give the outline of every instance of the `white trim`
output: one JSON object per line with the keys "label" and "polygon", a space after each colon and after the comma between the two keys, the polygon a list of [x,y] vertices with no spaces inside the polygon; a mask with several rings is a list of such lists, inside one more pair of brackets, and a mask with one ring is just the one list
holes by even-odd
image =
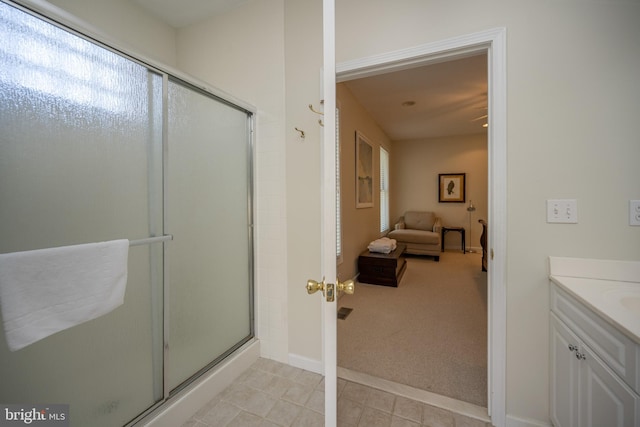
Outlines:
{"label": "white trim", "polygon": [[506,72],[506,28],[497,28],[423,45],[341,63],[336,65],[337,81],[344,81],[440,62],[487,52],[489,84],[488,90],[489,126],[488,136],[489,144],[489,223],[487,239],[489,269],[488,276],[489,289],[488,374],[489,392],[488,396],[489,404],[488,410],[494,426],[505,427],[506,419],[506,298],[507,188],[506,184],[507,172],[506,93],[507,89]]}
{"label": "white trim", "polygon": [[290,353],[288,357],[288,364],[291,366],[302,369],[319,374],[324,375],[324,365],[322,360],[313,359],[303,356],[296,354]]}
{"label": "white trim", "polygon": [[505,28],[497,28],[466,35],[413,47],[343,62],[336,65],[337,81],[341,82],[359,78],[412,68],[438,62],[449,61],[454,57],[459,58],[467,56],[472,56],[485,51],[502,32],[506,32]]}
{"label": "white trim", "polygon": [[506,286],[507,226],[507,81],[506,54],[506,29],[496,29],[491,36],[490,46],[488,51],[489,81],[488,95],[489,119],[488,139],[489,143],[489,199],[487,243],[488,256],[489,352],[489,368],[488,372],[489,394],[489,413],[495,427],[504,427],[506,422],[506,333],[507,311]]}
{"label": "white trim", "polygon": [[212,398],[230,385],[254,363],[258,360],[260,352],[260,344],[259,340],[253,340],[242,347],[233,355],[192,384],[173,397],[168,400],[155,412],[140,421],[140,425],[153,427],[172,426],[181,426],[194,415],[197,411],[208,403]]}

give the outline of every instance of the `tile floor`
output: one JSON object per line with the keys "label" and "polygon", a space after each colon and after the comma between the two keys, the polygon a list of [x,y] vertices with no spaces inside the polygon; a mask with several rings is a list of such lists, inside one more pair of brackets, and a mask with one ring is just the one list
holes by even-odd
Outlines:
{"label": "tile floor", "polygon": [[[301,427],[324,427],[324,383],[321,375],[270,360],[261,358],[230,386],[214,398],[181,427],[280,427],[284,426]],[[338,378],[338,427],[345,427],[489,427],[490,424],[368,386]]]}

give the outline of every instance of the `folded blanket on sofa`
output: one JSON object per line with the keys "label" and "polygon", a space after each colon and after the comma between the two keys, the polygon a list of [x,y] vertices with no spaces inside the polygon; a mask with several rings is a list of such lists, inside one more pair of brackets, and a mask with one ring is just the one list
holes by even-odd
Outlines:
{"label": "folded blanket on sofa", "polygon": [[372,241],[368,246],[369,251],[377,253],[383,253],[387,254],[395,250],[397,246],[397,243],[395,239],[392,239],[385,237]]}

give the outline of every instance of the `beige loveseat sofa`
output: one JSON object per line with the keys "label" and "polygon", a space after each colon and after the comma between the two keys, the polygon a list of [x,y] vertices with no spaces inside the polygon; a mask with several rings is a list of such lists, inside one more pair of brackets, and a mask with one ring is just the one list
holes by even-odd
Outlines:
{"label": "beige loveseat sofa", "polygon": [[405,252],[410,254],[435,256],[435,261],[439,261],[441,249],[441,221],[433,212],[417,211],[407,211],[399,220],[395,225],[395,229],[389,232],[387,236],[388,237],[396,240],[398,244],[405,244],[406,248]]}

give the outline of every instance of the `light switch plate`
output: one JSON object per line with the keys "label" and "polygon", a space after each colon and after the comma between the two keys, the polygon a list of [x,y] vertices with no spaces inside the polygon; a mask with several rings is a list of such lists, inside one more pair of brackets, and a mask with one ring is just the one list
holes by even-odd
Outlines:
{"label": "light switch plate", "polygon": [[640,226],[640,200],[630,200],[629,203],[629,224],[633,226]]}
{"label": "light switch plate", "polygon": [[549,199],[547,202],[547,223],[578,223],[577,208],[577,199]]}

